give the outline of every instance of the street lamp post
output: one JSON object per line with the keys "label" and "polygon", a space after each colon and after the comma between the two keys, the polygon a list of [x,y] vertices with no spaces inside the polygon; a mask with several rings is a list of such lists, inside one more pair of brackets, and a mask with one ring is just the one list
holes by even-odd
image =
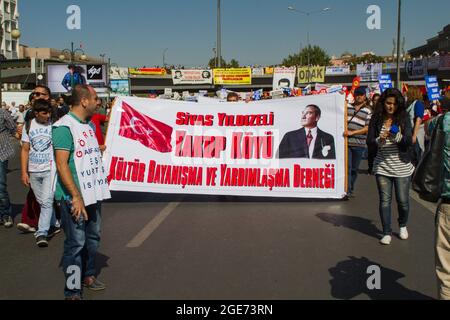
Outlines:
{"label": "street lamp post", "polygon": [[[21,33],[19,29],[15,29],[11,31],[11,37],[15,40],[19,39],[21,35]],[[2,93],[3,87],[1,71],[2,71],[1,62],[1,58],[0,61],[0,104],[2,101]],[[0,31],[2,35],[3,33],[3,27],[5,23],[6,22],[10,22],[14,23],[14,21],[10,20],[5,20],[1,23],[0,27]]]}
{"label": "street lamp post", "polygon": [[70,56],[70,63],[74,62],[76,59],[76,54],[77,52],[81,53],[80,59],[83,61],[87,61],[87,57],[84,51],[80,48],[74,49],[74,44],[75,43],[71,42],[71,49],[65,49],[61,51],[61,55],[59,57],[60,60],[65,60],[66,56],[66,54]]}
{"label": "street lamp post", "polygon": [[221,0],[218,0],[217,3],[217,53],[218,65],[217,63],[218,68],[221,68],[222,66],[222,61],[221,34]]}
{"label": "street lamp post", "polygon": [[400,90],[400,83],[401,79],[400,68],[400,48],[401,28],[401,0],[398,0],[398,19],[397,38],[397,75],[396,88]]}
{"label": "street lamp post", "polygon": [[307,55],[308,71],[307,80],[309,85],[310,83],[310,55],[311,49],[310,40],[309,21],[309,17],[314,14],[317,14],[324,13],[331,10],[332,9],[328,7],[320,10],[307,12],[305,11],[298,10],[292,6],[288,6],[288,10],[298,13],[303,14],[305,14],[307,18],[306,20],[307,26],[307,49],[308,47]]}
{"label": "street lamp post", "polygon": [[166,53],[168,50],[168,48],[165,48],[163,52],[163,65],[164,69],[166,66],[166,62],[165,57],[166,57]]}

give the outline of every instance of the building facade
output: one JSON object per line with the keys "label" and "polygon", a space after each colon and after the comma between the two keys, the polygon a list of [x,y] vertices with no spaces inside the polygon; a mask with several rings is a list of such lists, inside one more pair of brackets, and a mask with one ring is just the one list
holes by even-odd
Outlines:
{"label": "building facade", "polygon": [[14,30],[19,29],[19,23],[18,0],[0,0],[0,13],[1,29],[0,35],[1,39],[1,47],[0,52],[5,58],[10,59],[19,59],[19,40],[13,39],[11,32]]}
{"label": "building facade", "polygon": [[427,44],[413,49],[409,50],[410,55],[415,58],[427,57],[438,54],[443,55],[450,53],[450,24],[443,28],[443,30],[439,32],[437,36],[434,37],[427,40]]}
{"label": "building facade", "polygon": [[[29,47],[25,45],[19,45],[19,55],[20,59],[28,59],[32,58],[46,60],[59,60],[60,55],[65,53],[61,49],[47,48],[37,48]],[[100,57],[87,56],[87,62],[91,63],[99,64],[107,62]],[[78,52],[75,56],[74,62],[83,62],[81,59],[81,54]],[[66,52],[65,54],[66,58],[65,61],[69,62],[70,57]]]}

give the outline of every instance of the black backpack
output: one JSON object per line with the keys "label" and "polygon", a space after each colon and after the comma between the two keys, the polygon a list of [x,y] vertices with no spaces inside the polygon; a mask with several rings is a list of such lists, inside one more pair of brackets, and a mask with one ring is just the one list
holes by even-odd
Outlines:
{"label": "black backpack", "polygon": [[416,170],[412,183],[412,188],[419,194],[420,198],[426,201],[435,203],[439,201],[442,195],[443,181],[443,170],[444,154],[443,152],[445,140],[445,132],[443,129],[443,123],[445,116],[445,115],[439,117],[436,126],[433,131],[432,138]]}

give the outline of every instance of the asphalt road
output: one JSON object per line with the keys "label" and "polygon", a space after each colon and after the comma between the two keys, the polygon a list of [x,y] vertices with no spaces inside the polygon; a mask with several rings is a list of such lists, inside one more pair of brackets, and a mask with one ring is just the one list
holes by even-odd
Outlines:
{"label": "asphalt road", "polygon": [[[374,178],[362,174],[357,184],[356,197],[350,201],[310,202],[289,200],[188,196],[116,193],[111,202],[104,204],[102,241],[98,256],[99,279],[106,283],[109,288],[101,293],[86,292],[85,298],[89,300],[121,299],[170,300],[244,300],[359,299],[433,299],[437,297],[437,285],[434,268],[434,206],[411,199],[410,240],[404,242],[395,236],[390,247],[381,246],[378,241],[381,225],[378,215],[378,197]],[[64,235],[56,236],[46,249],[38,249],[32,235],[23,235],[16,229],[0,228],[0,299],[63,299],[64,276],[59,265],[62,254]],[[20,214],[27,191],[20,183],[19,160],[11,160],[8,186],[15,213]],[[367,289],[367,268],[377,264],[381,269],[381,290]],[[16,215],[15,222],[20,222],[20,215]]]}

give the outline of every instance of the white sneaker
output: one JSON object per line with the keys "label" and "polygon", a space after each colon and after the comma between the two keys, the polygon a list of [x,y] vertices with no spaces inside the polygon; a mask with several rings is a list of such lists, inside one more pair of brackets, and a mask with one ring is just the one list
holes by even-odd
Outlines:
{"label": "white sneaker", "polygon": [[3,223],[6,229],[7,227],[8,229],[13,227],[14,223],[12,217],[11,217],[7,215],[6,214],[3,218]]}
{"label": "white sneaker", "polygon": [[402,227],[401,229],[400,227],[400,238],[403,240],[407,240],[409,237],[408,231],[406,227]]}
{"label": "white sneaker", "polygon": [[18,225],[17,223],[17,229],[22,232],[25,233],[34,233],[36,232],[36,228],[32,227],[27,224],[23,223],[19,223]]}
{"label": "white sneaker", "polygon": [[390,245],[391,241],[392,241],[392,237],[388,235],[387,235],[383,237],[380,241],[381,244],[386,245]]}

